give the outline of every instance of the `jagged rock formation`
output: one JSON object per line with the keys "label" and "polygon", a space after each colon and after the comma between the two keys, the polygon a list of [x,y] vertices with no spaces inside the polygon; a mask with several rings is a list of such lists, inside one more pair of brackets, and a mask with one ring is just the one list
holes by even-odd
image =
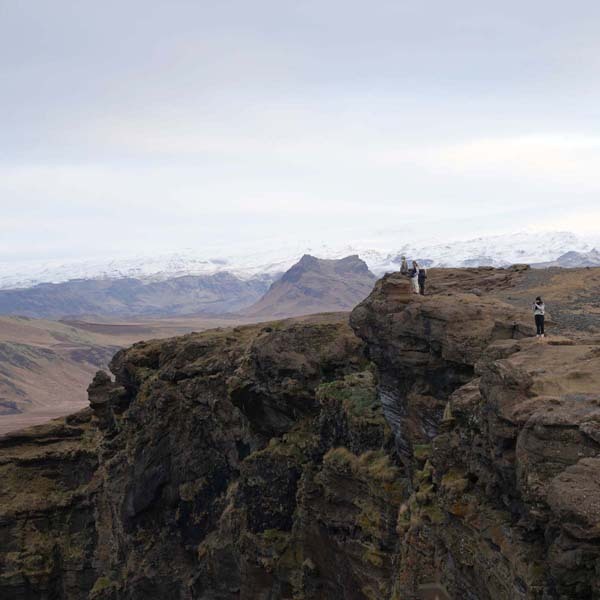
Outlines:
{"label": "jagged rock formation", "polygon": [[320,259],[305,254],[300,261],[286,272],[280,279],[274,282],[264,297],[242,312],[248,315],[260,317],[287,317],[326,312],[350,310],[370,293],[377,278],[369,270],[367,264],[356,255],[337,260]]}
{"label": "jagged rock formation", "polygon": [[118,354],[111,365],[116,381],[100,372],[89,389],[90,408],[69,418],[0,439],[0,597],[106,600],[153,598],[415,600],[434,596],[483,600],[599,598],[600,594],[600,489],[598,485],[600,463],[600,340],[589,333],[554,338],[544,344],[532,340],[529,314],[498,298],[523,281],[523,269],[438,272],[432,297],[410,296],[407,281],[397,274],[384,277],[351,317],[352,330],[342,314],[207,332],[161,342],[142,343]]}

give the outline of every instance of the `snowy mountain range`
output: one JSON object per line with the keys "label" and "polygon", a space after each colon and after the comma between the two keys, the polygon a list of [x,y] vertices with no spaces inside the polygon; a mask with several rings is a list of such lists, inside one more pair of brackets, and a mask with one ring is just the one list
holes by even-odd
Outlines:
{"label": "snowy mountain range", "polygon": [[[107,279],[130,278],[152,281],[159,281],[187,275],[210,275],[223,272],[228,272],[242,279],[250,279],[258,275],[275,275],[286,272],[304,253],[327,259],[337,259],[357,254],[366,262],[372,272],[378,275],[398,269],[402,254],[427,266],[458,267],[486,265],[499,267],[517,263],[569,266],[587,266],[599,264],[600,233],[594,236],[583,236],[568,232],[545,232],[537,233],[521,232],[512,234],[439,243],[434,240],[416,242],[404,242],[387,236],[379,238],[375,235],[365,241],[356,241],[350,244],[278,243],[257,243],[255,248],[243,248],[208,252],[196,250],[110,259],[59,260],[0,263],[0,289],[32,287],[40,283],[57,283],[78,279]],[[563,265],[560,258],[568,254]]]}

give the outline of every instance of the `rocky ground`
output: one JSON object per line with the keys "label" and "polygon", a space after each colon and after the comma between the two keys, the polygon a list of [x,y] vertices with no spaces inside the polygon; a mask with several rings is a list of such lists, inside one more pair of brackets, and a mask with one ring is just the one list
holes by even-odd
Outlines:
{"label": "rocky ground", "polygon": [[[0,438],[0,598],[170,599],[407,599],[446,598],[479,600],[600,598],[600,343],[595,295],[600,270],[568,272],[472,269],[429,272],[430,295],[412,297],[406,279],[397,274],[385,276],[352,315],[335,314],[193,334],[170,340],[142,343],[118,354],[111,364],[114,380],[100,372],[89,389],[90,408],[68,418]],[[544,295],[552,315],[551,336],[543,343],[532,338],[531,296]]]}

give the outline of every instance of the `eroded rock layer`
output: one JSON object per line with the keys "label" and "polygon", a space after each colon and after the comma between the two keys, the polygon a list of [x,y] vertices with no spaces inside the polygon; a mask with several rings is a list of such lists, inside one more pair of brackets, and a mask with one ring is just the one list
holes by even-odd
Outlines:
{"label": "eroded rock layer", "polygon": [[522,271],[473,269],[438,275],[430,296],[412,297],[406,280],[397,274],[384,277],[351,316],[329,315],[194,334],[166,341],[141,343],[116,355],[111,366],[114,378],[99,372],[89,390],[90,408],[66,419],[0,438],[0,598],[132,599],[417,599],[433,597],[478,600],[600,598],[600,341],[591,335],[553,338],[542,344],[531,337],[530,316],[498,298],[518,282]]}

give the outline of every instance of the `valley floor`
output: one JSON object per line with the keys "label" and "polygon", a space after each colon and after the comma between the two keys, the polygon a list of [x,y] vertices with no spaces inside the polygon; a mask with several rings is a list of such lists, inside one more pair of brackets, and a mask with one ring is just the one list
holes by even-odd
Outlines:
{"label": "valley floor", "polygon": [[87,406],[87,388],[97,370],[107,368],[108,362],[118,350],[143,340],[174,337],[195,331],[240,324],[251,319],[181,317],[113,322],[97,320],[91,321],[56,321],[18,317],[0,317],[0,435],[69,414]]}

